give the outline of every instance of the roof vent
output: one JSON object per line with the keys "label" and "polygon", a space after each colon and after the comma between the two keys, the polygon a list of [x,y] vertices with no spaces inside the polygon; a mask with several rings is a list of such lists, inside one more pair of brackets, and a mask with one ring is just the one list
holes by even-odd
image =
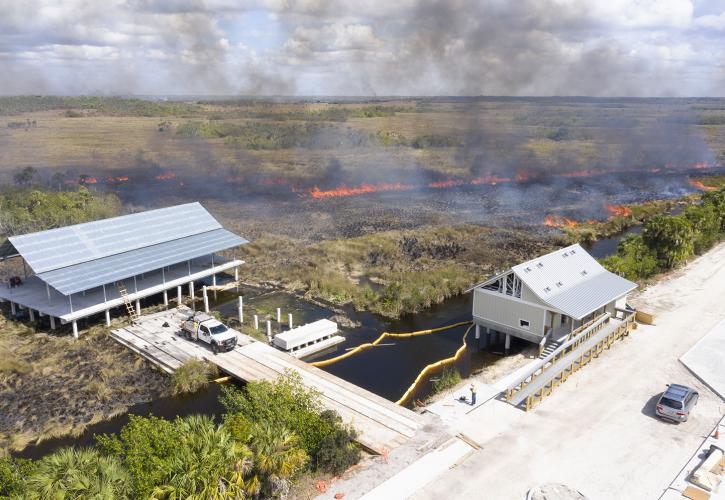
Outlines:
{"label": "roof vent", "polygon": [[550,292],[551,290],[552,289],[548,286],[544,288],[545,293],[546,292]]}
{"label": "roof vent", "polygon": [[587,270],[582,270],[581,273],[582,276],[586,276],[588,274]]}
{"label": "roof vent", "polygon": [[565,252],[561,255],[565,258],[568,257],[569,253],[567,252]]}
{"label": "roof vent", "polygon": [[558,281],[556,284],[557,287],[561,287],[563,286],[563,282],[562,281]]}
{"label": "roof vent", "polygon": [[574,254],[577,252],[575,251],[577,250],[574,249],[570,250],[571,255],[572,254]]}
{"label": "roof vent", "polygon": [[540,263],[537,263],[537,267],[542,268],[544,267],[544,264],[542,262],[538,262]]}
{"label": "roof vent", "polygon": [[527,266],[525,269],[525,272],[531,272],[532,269],[531,268]]}

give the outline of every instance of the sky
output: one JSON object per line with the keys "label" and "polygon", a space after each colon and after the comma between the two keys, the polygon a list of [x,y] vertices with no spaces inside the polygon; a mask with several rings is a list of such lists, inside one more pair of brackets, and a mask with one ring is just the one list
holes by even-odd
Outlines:
{"label": "sky", "polygon": [[167,95],[298,95],[302,96],[483,95],[549,96],[556,95],[672,97],[697,96],[725,96],[725,0],[359,0],[355,1],[307,0],[0,0],[0,95],[34,94]]}

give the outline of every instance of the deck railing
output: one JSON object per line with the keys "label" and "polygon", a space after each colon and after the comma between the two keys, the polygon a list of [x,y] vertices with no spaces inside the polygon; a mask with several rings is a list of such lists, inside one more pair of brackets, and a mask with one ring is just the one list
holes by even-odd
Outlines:
{"label": "deck railing", "polygon": [[[630,314],[625,316],[619,325],[608,334],[584,349],[579,348],[609,324],[612,318],[608,312],[604,314],[587,324],[572,332],[572,338],[566,342],[556,351],[540,361],[527,373],[521,376],[517,381],[507,388],[505,395],[508,402],[521,401],[522,392],[533,383],[543,377],[547,380],[528,395],[525,391],[525,406],[527,410],[547,396],[572,373],[585,365],[604,350],[609,348],[613,342],[627,335],[632,328],[635,316],[634,311],[626,311]],[[563,364],[559,362],[565,358],[569,359]],[[577,350],[582,351],[576,355]]]}

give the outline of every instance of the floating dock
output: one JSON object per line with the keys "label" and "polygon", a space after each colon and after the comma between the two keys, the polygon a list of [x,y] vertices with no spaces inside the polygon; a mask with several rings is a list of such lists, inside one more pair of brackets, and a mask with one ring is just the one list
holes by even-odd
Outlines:
{"label": "floating dock", "polygon": [[242,381],[274,380],[288,370],[298,373],[306,387],[319,391],[323,405],[327,408],[336,411],[346,423],[352,425],[359,433],[357,440],[362,446],[375,453],[382,454],[407,442],[424,424],[420,415],[322,370],[309,365],[282,351],[238,332],[239,339],[237,347],[231,351],[214,355],[205,344],[189,341],[178,335],[181,321],[188,315],[188,308],[181,308],[143,316],[134,324],[112,331],[111,337],[161,368],[168,373],[172,373],[186,361],[193,358],[204,359],[218,366],[221,371]]}
{"label": "floating dock", "polygon": [[322,319],[317,321],[298,327],[276,335],[273,340],[273,345],[286,353],[297,358],[303,358],[317,353],[344,342],[345,338],[337,334],[338,330],[336,322],[326,319]]}

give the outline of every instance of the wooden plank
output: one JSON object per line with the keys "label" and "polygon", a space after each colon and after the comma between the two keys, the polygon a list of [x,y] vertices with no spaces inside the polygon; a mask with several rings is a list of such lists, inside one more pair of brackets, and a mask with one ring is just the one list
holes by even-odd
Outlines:
{"label": "wooden plank", "polygon": [[604,342],[608,336],[614,334],[621,324],[612,324],[612,328],[603,328],[594,335],[578,346],[576,350],[570,352],[561,358],[535,379],[521,390],[516,393],[509,401],[512,405],[517,406],[531,395],[545,387],[567,367],[572,364],[583,354],[589,353],[589,361],[593,357],[597,357],[602,351]]}
{"label": "wooden plank", "polygon": [[[215,364],[223,371],[241,380],[274,380],[287,369],[299,372],[305,386],[316,389],[321,392],[324,406],[336,411],[346,423],[354,426],[359,432],[358,441],[367,448],[382,453],[403,443],[421,427],[422,419],[418,414],[317,368],[311,366],[270,346],[250,339],[230,352],[214,355],[204,346],[176,336],[177,326],[163,328],[162,324],[167,321],[174,325],[187,315],[186,309],[162,311],[142,318],[137,324],[115,331],[112,335],[115,339],[168,371],[172,371],[189,358],[203,358]],[[241,339],[247,338],[240,334]]]}

